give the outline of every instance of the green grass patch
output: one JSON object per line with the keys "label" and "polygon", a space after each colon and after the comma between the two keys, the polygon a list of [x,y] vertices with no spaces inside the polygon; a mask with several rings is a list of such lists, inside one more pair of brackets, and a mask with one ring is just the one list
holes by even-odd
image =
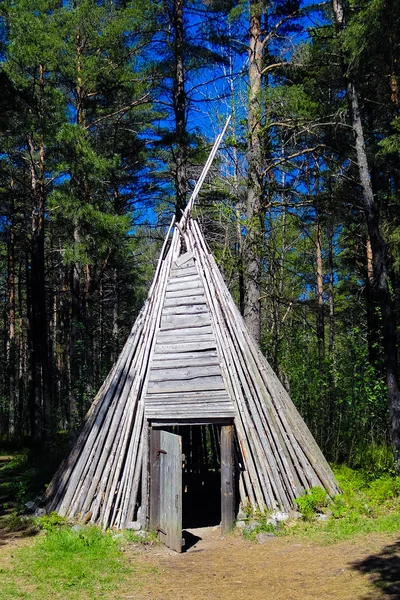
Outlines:
{"label": "green grass patch", "polygon": [[[278,536],[294,536],[305,537],[316,542],[326,544],[361,535],[376,533],[400,533],[400,478],[389,471],[371,472],[365,469],[352,469],[346,466],[335,466],[334,471],[342,493],[333,498],[329,498],[325,491],[316,486],[297,499],[297,506],[303,515],[303,519],[291,519],[279,523],[277,528],[271,524],[271,515],[251,514],[247,515],[247,525],[243,531],[243,537],[254,540],[259,532],[271,532]],[[326,515],[329,519],[321,520],[320,515]]]}
{"label": "green grass patch", "polygon": [[[395,533],[400,531],[400,478],[388,472],[374,474],[365,470],[355,470],[345,466],[336,466],[333,471],[343,492],[330,501],[322,501],[323,492],[318,495],[314,490],[298,499],[298,504],[301,510],[305,506],[305,519],[284,526],[280,533],[284,535],[298,535],[305,536],[319,542],[329,543],[363,534],[378,533]],[[325,513],[330,516],[329,520],[320,522],[317,518],[317,512]]]}
{"label": "green grass patch", "polygon": [[114,539],[112,533],[104,533],[95,527],[84,527],[78,531],[65,527],[51,529],[31,546],[25,547],[15,552],[12,562],[12,568],[0,570],[0,587],[2,600],[20,599],[41,600],[48,598],[88,599],[100,597],[109,591],[115,592],[120,584],[135,569],[127,564],[118,541]]}

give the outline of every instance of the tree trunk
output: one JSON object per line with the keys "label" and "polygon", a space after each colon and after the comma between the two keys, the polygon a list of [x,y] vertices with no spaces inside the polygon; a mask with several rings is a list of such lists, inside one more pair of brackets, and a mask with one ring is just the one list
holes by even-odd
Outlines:
{"label": "tree trunk", "polygon": [[261,102],[262,80],[262,66],[263,50],[261,24],[262,17],[260,3],[254,0],[250,0],[250,7],[249,72],[248,127],[249,134],[248,149],[248,170],[246,238],[244,252],[245,278],[245,291],[244,316],[247,327],[256,342],[260,343],[261,331],[261,261],[262,241],[264,229],[264,216],[262,192],[262,175],[263,163],[262,159]]}
{"label": "tree trunk", "polygon": [[322,234],[320,217],[317,209],[316,220],[316,264],[317,268],[316,277],[317,314],[317,339],[318,345],[319,367],[322,372],[324,367],[325,351],[325,334],[324,311],[324,303],[323,294],[324,290],[323,285],[323,267],[322,244]]}
{"label": "tree trunk", "polygon": [[378,305],[376,295],[376,290],[374,282],[373,255],[369,234],[367,234],[366,241],[366,264],[367,264],[365,285],[366,293],[367,332],[368,342],[368,354],[370,365],[377,365],[379,358],[379,331],[380,327],[379,318],[377,314]]}
{"label": "tree trunk", "polygon": [[176,203],[175,208],[177,221],[179,221],[186,204],[187,180],[186,168],[187,158],[186,106],[185,83],[184,50],[184,32],[183,9],[183,0],[174,0],[173,12],[174,46],[174,71],[173,94],[173,106],[175,118],[175,133],[176,137],[175,162],[175,175]]}
{"label": "tree trunk", "polygon": [[[365,144],[363,126],[359,107],[357,91],[353,79],[347,74],[348,70],[344,68],[346,80],[346,91],[350,109],[350,114],[355,140],[355,145],[363,202],[373,259],[373,265],[374,283],[378,300],[382,315],[384,355],[390,412],[392,439],[398,469],[400,473],[400,394],[398,374],[396,321],[391,298],[388,280],[384,241],[380,232],[378,208],[375,202]],[[340,32],[344,26],[344,9],[342,0],[333,0],[333,8],[337,28]],[[343,64],[346,59],[343,55]]]}
{"label": "tree trunk", "polygon": [[24,431],[24,409],[25,391],[26,363],[27,365],[26,353],[27,349],[24,337],[24,310],[22,277],[23,261],[19,261],[18,278],[18,283],[17,287],[18,293],[18,402],[16,424],[16,436],[22,438]]}
{"label": "tree trunk", "polygon": [[7,379],[9,399],[8,422],[8,437],[14,437],[15,433],[16,405],[15,382],[15,376],[16,372],[15,365],[16,360],[15,335],[15,239],[15,218],[14,199],[13,195],[14,191],[14,183],[12,180],[11,185],[10,224],[8,242],[8,260],[7,283],[7,328],[6,355]]}
{"label": "tree trunk", "polygon": [[[114,268],[112,272],[113,282],[113,310],[112,333],[112,362],[115,363],[118,357],[119,343],[119,290],[118,271]],[[101,319],[101,326],[103,329],[103,319]]]}
{"label": "tree trunk", "polygon": [[[81,271],[80,264],[76,262],[71,268],[70,277],[71,299],[71,325],[70,348],[70,400],[69,413],[70,423],[75,420],[78,412],[78,398],[81,379],[81,353],[82,327],[81,304],[80,281],[80,273]],[[78,244],[80,239],[77,227],[74,232],[74,243]]]}
{"label": "tree trunk", "polygon": [[334,275],[334,254],[333,250],[334,238],[334,232],[332,224],[329,229],[328,261],[329,277],[329,356],[331,361],[335,343],[335,298]]}
{"label": "tree trunk", "polygon": [[[86,273],[86,269],[79,260],[75,260],[70,272],[71,307],[70,358],[70,378],[69,415],[70,427],[75,427],[82,408],[81,403],[83,387],[83,366],[86,352],[85,323],[84,319],[85,315],[86,289],[87,277],[82,290],[81,280]],[[87,96],[82,75],[82,56],[84,49],[84,41],[78,26],[76,35],[76,121],[78,126],[85,128],[86,124],[86,104]],[[74,173],[72,177],[72,183],[78,195],[82,195],[81,201],[86,202],[91,193],[85,175]],[[81,243],[81,229],[80,224],[77,219],[74,225],[73,237],[76,249]]]}
{"label": "tree trunk", "polygon": [[31,394],[31,435],[33,439],[38,439],[45,433],[46,425],[46,413],[51,404],[51,387],[47,332],[46,291],[45,256],[45,215],[46,193],[45,189],[44,142],[42,134],[39,145],[39,154],[38,163],[34,160],[35,149],[32,137],[28,137],[29,150],[31,158],[30,170],[31,174],[32,209],[31,228],[31,247],[30,284],[30,308],[29,312],[31,337],[31,358],[32,374],[31,383],[32,387]]}

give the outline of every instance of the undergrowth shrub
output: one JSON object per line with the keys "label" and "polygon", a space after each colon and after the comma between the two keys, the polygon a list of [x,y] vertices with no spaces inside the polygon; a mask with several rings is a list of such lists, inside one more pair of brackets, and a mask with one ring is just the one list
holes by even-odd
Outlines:
{"label": "undergrowth shrub", "polygon": [[296,503],[298,506],[300,511],[305,519],[310,520],[315,517],[316,513],[322,509],[327,506],[330,500],[327,494],[327,492],[320,487],[316,486],[308,490],[301,496],[296,499]]}
{"label": "undergrowth shrub", "polygon": [[36,517],[35,521],[38,527],[44,531],[51,532],[67,526],[67,520],[59,515],[55,512],[51,512],[49,515],[45,515],[41,517]]}

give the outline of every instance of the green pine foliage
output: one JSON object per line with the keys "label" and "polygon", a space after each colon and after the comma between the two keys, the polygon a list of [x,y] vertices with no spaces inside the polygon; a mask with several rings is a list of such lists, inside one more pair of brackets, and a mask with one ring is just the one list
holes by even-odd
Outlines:
{"label": "green pine foliage", "polygon": [[[0,209],[0,433],[9,438],[34,437],[35,428],[51,450],[78,428],[95,394],[115,360],[145,299],[174,202],[177,155],[184,149],[189,193],[208,154],[210,142],[230,112],[233,118],[222,149],[203,188],[196,212],[236,303],[243,310],[244,262],[248,229],[246,198],[248,184],[247,61],[249,3],[231,1],[183,2],[183,46],[185,86],[185,135],[178,140],[174,119],[175,2],[114,2],[5,0],[0,7]],[[373,186],[386,253],[391,295],[396,311],[400,301],[399,202],[399,8],[395,1],[367,0],[362,3],[344,1],[346,28],[337,33],[330,6],[292,2],[268,3],[269,38],[263,59],[265,68],[260,95],[260,137],[264,162],[261,177],[263,220],[249,224],[258,231],[257,254],[262,267],[260,285],[262,330],[261,347],[329,459],[356,467],[392,468],[381,312],[371,276],[371,259],[345,88],[349,76],[356,82]],[[322,297],[318,300],[317,246],[321,244]],[[37,280],[45,297],[37,303]],[[262,13],[267,3],[256,4]]]}

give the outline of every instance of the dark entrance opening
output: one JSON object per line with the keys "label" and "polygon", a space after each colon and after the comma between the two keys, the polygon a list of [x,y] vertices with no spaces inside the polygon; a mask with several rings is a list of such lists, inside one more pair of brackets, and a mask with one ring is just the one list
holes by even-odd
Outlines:
{"label": "dark entrance opening", "polygon": [[183,529],[220,525],[221,519],[221,426],[217,424],[209,424],[205,425],[188,425],[170,427],[172,432],[182,437],[182,451],[183,455],[182,468],[182,525]]}

